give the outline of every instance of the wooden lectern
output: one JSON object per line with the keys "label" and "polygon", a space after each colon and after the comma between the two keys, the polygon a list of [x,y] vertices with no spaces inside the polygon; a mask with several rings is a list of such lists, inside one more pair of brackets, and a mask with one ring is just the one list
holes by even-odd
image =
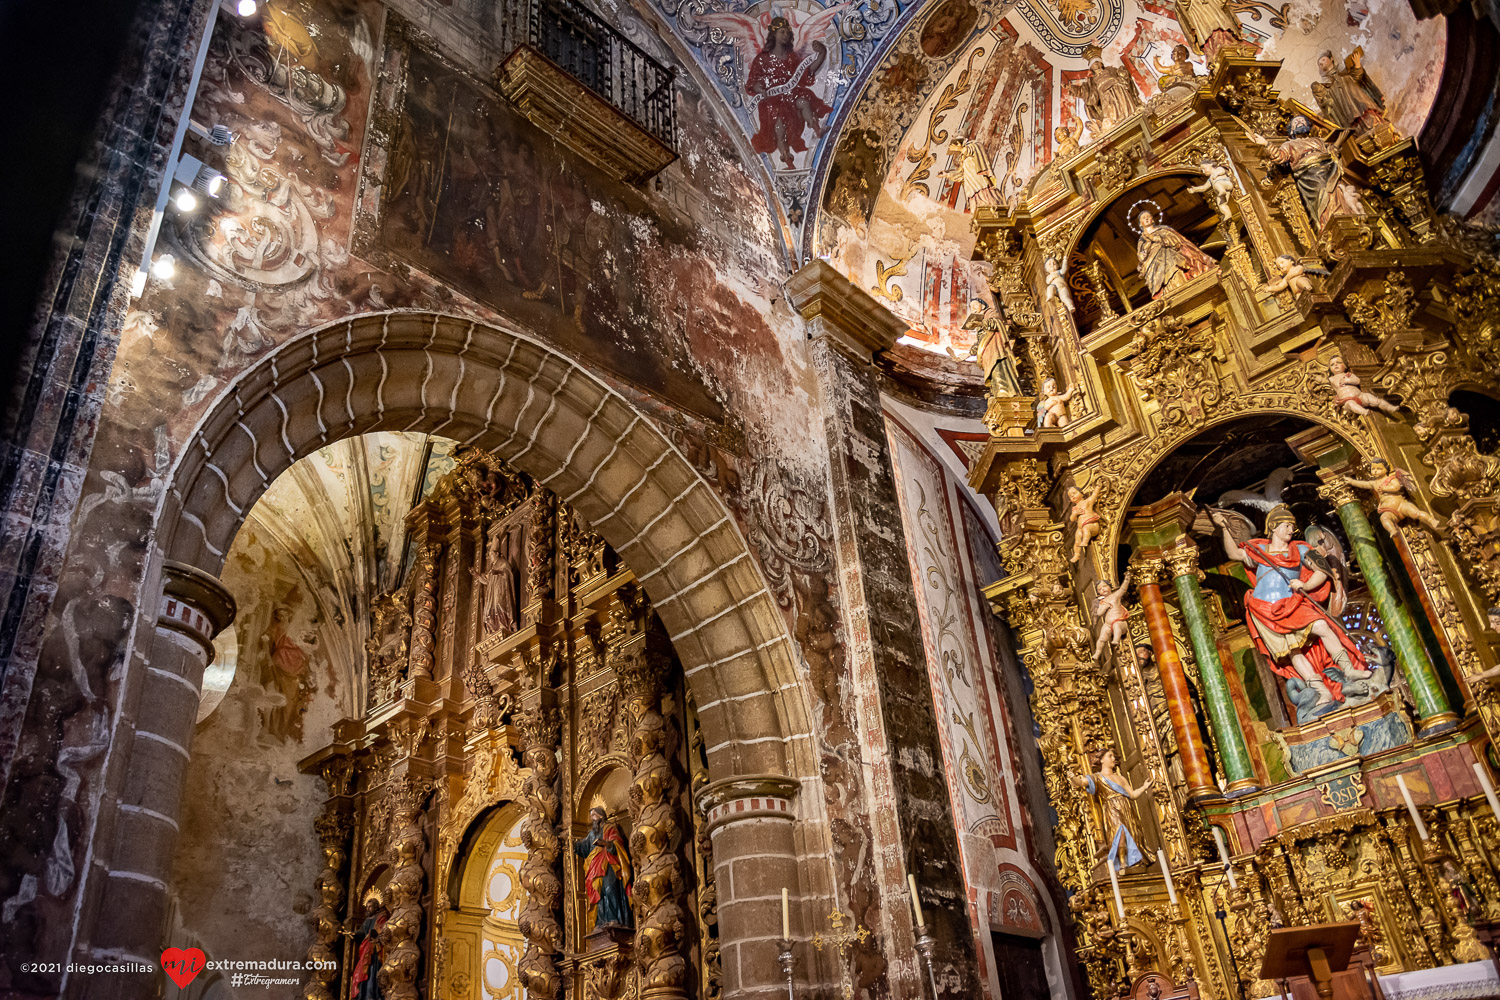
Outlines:
{"label": "wooden lectern", "polygon": [[[1274,929],[1270,932],[1260,977],[1285,983],[1288,979],[1303,978],[1310,980],[1317,996],[1323,1000],[1335,1000],[1335,977],[1347,970],[1361,928],[1358,921]],[[1371,998],[1372,994],[1361,969],[1358,975],[1338,976],[1338,999]]]}

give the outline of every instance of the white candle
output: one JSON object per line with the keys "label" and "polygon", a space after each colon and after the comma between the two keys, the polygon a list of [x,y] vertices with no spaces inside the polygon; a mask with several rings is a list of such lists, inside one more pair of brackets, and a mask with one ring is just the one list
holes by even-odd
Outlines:
{"label": "white candle", "polygon": [[783,888],[782,893],[782,935],[783,939],[790,940],[789,917],[789,897],[787,888]]}
{"label": "white candle", "polygon": [[925,927],[925,923],[918,894],[917,885],[914,874],[909,874],[908,879],[913,911],[915,918],[917,928],[921,929]]}
{"label": "white candle", "polygon": [[1225,867],[1231,889],[1237,889],[1237,883],[1233,867],[1229,856],[1221,827],[1214,825],[1212,829],[1221,860]]}
{"label": "white candle", "polygon": [[1114,899],[1121,924],[1123,925],[1126,921],[1125,912],[1113,861],[1106,858],[1106,863],[1112,888]]}
{"label": "white candle", "polygon": [[1500,822],[1500,801],[1497,797],[1496,792],[1485,767],[1481,762],[1476,761],[1473,765],[1473,769],[1481,784],[1495,819]]}
{"label": "white candle", "polygon": [[1171,905],[1175,907],[1179,904],[1172,876],[1168,864],[1164,850],[1158,850],[1158,858],[1160,867],[1164,875]]}
{"label": "white candle", "polygon": [[1397,782],[1406,806],[1416,828],[1420,839],[1425,842],[1429,839],[1428,831],[1418,811],[1402,775],[1397,775]]}

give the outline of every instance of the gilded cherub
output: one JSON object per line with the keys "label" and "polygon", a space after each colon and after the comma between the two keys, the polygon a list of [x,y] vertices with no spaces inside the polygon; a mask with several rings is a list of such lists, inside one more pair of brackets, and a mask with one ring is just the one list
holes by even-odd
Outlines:
{"label": "gilded cherub", "polygon": [[1088,547],[1102,533],[1102,517],[1094,509],[1101,488],[1096,484],[1091,492],[1087,495],[1075,485],[1067,488],[1067,497],[1071,506],[1067,517],[1074,522],[1074,542],[1070,562],[1079,563]]}
{"label": "gilded cherub", "polygon": [[1077,311],[1066,281],[1066,263],[1060,266],[1055,257],[1047,257],[1044,262],[1046,289],[1045,298],[1047,302],[1058,301],[1071,315]]}
{"label": "gilded cherub", "polygon": [[1124,605],[1126,592],[1131,582],[1131,575],[1128,570],[1123,576],[1120,586],[1112,591],[1107,581],[1102,579],[1096,581],[1095,586],[1096,597],[1093,606],[1093,614],[1099,626],[1093,658],[1098,661],[1111,646],[1120,642],[1128,633],[1127,625],[1129,614]]}
{"label": "gilded cherub", "polygon": [[1050,377],[1044,380],[1037,404],[1038,426],[1042,428],[1059,428],[1067,426],[1070,421],[1067,403],[1079,390],[1075,385],[1064,392],[1058,393],[1056,379]]}
{"label": "gilded cherub", "polygon": [[1411,477],[1405,470],[1392,467],[1383,459],[1375,459],[1370,464],[1370,479],[1362,480],[1344,476],[1341,480],[1352,486],[1373,491],[1377,498],[1377,510],[1382,524],[1391,535],[1396,535],[1402,523],[1408,520],[1417,520],[1434,532],[1442,532],[1442,523],[1438,518],[1418,507],[1407,498],[1413,487]]}
{"label": "gilded cherub", "polygon": [[1373,408],[1392,416],[1399,414],[1399,407],[1380,397],[1360,389],[1360,377],[1349,370],[1346,362],[1338,354],[1328,361],[1328,382],[1334,392],[1336,404],[1341,406],[1349,413],[1360,416],[1368,415]]}
{"label": "gilded cherub", "polygon": [[1278,275],[1263,286],[1263,291],[1276,293],[1290,289],[1294,293],[1312,292],[1313,288],[1312,280],[1306,275],[1313,274],[1326,277],[1330,272],[1320,267],[1305,265],[1293,255],[1283,254],[1274,259],[1272,263]]}
{"label": "gilded cherub", "polygon": [[1060,126],[1054,129],[1053,137],[1055,142],[1054,159],[1063,159],[1077,152],[1080,148],[1081,121],[1076,118],[1065,118]]}
{"label": "gilded cherub", "polygon": [[1204,181],[1200,184],[1188,187],[1187,192],[1203,194],[1211,191],[1216,211],[1222,220],[1227,232],[1232,223],[1232,203],[1235,187],[1233,177],[1227,167],[1208,159],[1203,159],[1199,165],[1205,176]]}

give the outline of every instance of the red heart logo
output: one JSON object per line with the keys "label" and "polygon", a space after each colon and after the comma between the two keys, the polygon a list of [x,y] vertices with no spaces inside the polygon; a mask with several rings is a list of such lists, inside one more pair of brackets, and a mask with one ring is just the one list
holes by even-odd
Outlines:
{"label": "red heart logo", "polygon": [[174,947],[165,950],[160,957],[164,970],[180,989],[184,989],[206,965],[206,954],[199,948],[182,949]]}

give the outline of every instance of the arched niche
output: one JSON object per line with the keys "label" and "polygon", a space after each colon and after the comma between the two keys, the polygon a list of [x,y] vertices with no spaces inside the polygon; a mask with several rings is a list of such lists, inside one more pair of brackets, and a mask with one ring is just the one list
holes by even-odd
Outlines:
{"label": "arched niche", "polygon": [[[1173,228],[1217,261],[1226,245],[1224,234],[1218,231],[1219,219],[1210,202],[1200,194],[1187,190],[1204,180],[1197,170],[1175,169],[1147,176],[1098,210],[1085,224],[1070,250],[1067,280],[1077,307],[1075,320],[1080,331],[1090,330],[1105,316],[1098,298],[1099,281],[1103,283],[1114,315],[1151,303],[1153,294],[1139,273],[1137,250],[1139,238],[1134,217],[1140,209],[1155,204],[1158,221]],[[1097,279],[1094,274],[1094,264],[1099,264]]]}
{"label": "arched niche", "polygon": [[526,945],[518,923],[525,895],[519,874],[527,853],[521,837],[525,811],[517,801],[494,806],[471,824],[455,862],[448,889],[450,909],[444,922],[444,939],[453,972],[448,980],[453,994],[475,1000],[524,1000],[525,994],[517,969]]}
{"label": "arched niche", "polygon": [[590,941],[593,930],[588,915],[587,888],[585,882],[585,858],[581,853],[580,843],[589,834],[591,809],[602,808],[606,816],[605,822],[617,825],[628,844],[633,833],[629,808],[632,774],[623,759],[605,758],[587,776],[576,795],[569,840],[566,853],[572,866],[571,888],[574,904],[572,908],[574,939],[587,951],[609,950],[607,943]]}

